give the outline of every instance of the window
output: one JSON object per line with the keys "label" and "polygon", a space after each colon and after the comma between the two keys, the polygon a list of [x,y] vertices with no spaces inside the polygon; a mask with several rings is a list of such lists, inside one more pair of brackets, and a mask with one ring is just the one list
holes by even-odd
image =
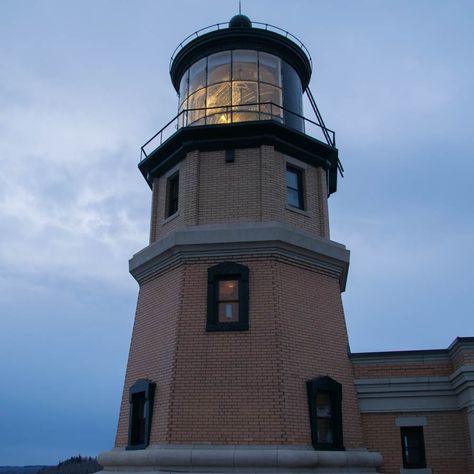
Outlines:
{"label": "window", "polygon": [[178,211],[179,187],[179,172],[177,172],[168,178],[167,185],[167,210],[166,217],[170,217]]}
{"label": "window", "polygon": [[[245,121],[270,120],[283,121],[282,61],[278,57],[267,53],[253,50],[233,50],[214,53],[198,61],[185,71],[181,79],[179,89],[179,109],[180,115],[177,127],[216,124],[224,124]],[[286,65],[287,69],[293,70],[290,65]]]}
{"label": "window", "polygon": [[287,201],[289,206],[304,210],[303,187],[303,171],[290,165],[287,165],[286,173],[287,191]]}
{"label": "window", "polygon": [[151,421],[155,384],[148,380],[144,379],[139,379],[129,388],[129,423],[128,444],[127,449],[143,449],[147,447],[149,443],[149,437],[151,425]]}
{"label": "window", "polygon": [[407,469],[426,468],[426,463],[424,441],[423,430],[423,426],[406,426],[401,428],[401,438],[402,448],[403,466]]}
{"label": "window", "polygon": [[314,449],[321,450],[343,450],[342,415],[341,411],[342,391],[342,386],[330,377],[326,376],[307,381],[307,389],[310,415],[310,419],[312,442]]}
{"label": "window", "polygon": [[208,269],[208,300],[207,331],[240,331],[248,329],[248,269],[246,266],[231,262],[224,262]]}

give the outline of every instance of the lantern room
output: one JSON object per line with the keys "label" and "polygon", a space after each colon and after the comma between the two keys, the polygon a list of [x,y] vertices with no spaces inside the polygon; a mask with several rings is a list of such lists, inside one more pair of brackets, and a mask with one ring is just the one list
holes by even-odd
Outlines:
{"label": "lantern room", "polygon": [[287,32],[266,24],[252,23],[245,15],[235,15],[229,23],[214,25],[217,29],[209,32],[205,31],[196,33],[182,42],[173,56],[171,63],[171,77],[179,96],[178,112],[180,118],[177,127],[230,123],[260,120],[273,120],[303,131],[304,123],[301,117],[303,113],[302,96],[311,75],[311,58],[300,41]]}
{"label": "lantern room", "polygon": [[[322,167],[326,173],[328,194],[335,192],[337,187],[337,173],[342,170],[337,151],[334,132],[326,127],[309,88],[312,71],[312,58],[303,42],[287,31],[267,23],[251,22],[246,15],[235,15],[229,22],[215,24],[198,30],[183,40],[172,54],[170,62],[170,76],[175,90],[178,95],[177,115],[143,145],[139,168],[151,188],[154,179],[173,167],[191,150],[228,150],[253,147],[267,144],[282,152],[315,166]],[[303,111],[303,93],[306,93],[315,115],[314,119],[305,118]]]}

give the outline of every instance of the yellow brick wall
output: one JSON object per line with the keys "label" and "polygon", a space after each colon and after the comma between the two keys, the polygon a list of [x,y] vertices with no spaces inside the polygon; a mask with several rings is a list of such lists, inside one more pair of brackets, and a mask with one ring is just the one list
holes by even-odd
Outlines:
{"label": "yellow brick wall", "polygon": [[156,402],[152,426],[151,443],[280,444],[311,446],[306,381],[317,376],[330,375],[343,385],[343,421],[346,447],[363,447],[363,441],[352,376],[352,368],[347,355],[347,336],[337,279],[280,260],[275,257],[247,257],[231,259],[249,267],[249,330],[240,332],[206,332],[207,310],[207,269],[224,259],[195,258],[143,285],[140,293],[125,385],[116,446],[125,446],[127,442],[128,416],[128,388],[140,377],[150,378],[157,383]]}
{"label": "yellow brick wall", "polygon": [[169,422],[169,411],[176,343],[179,308],[183,274],[183,269],[179,267],[162,274],[157,278],[145,284],[140,288],[125,380],[116,439],[116,446],[126,446],[128,441],[128,418],[129,414],[128,397],[129,388],[137,379],[144,378],[151,379],[156,385],[153,420],[151,434],[151,438],[156,442],[166,442]]}
{"label": "yellow brick wall", "polygon": [[286,223],[319,236],[329,238],[329,232],[326,183],[324,170],[300,163],[304,171],[305,208],[303,213],[296,212],[287,208],[286,179],[286,157],[269,146],[264,146],[257,148],[235,149],[235,162],[226,163],[224,150],[206,152],[192,151],[178,166],[180,176],[179,205],[178,214],[170,219],[165,217],[166,207],[167,180],[169,173],[156,179],[153,188],[152,222],[151,241],[157,240],[173,230],[193,225],[263,222],[274,221]]}

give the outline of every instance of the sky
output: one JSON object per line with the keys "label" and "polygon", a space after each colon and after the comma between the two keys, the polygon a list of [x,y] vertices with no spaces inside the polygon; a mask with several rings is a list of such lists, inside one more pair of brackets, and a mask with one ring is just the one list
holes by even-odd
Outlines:
{"label": "sky", "polygon": [[[0,0],[0,381],[0,465],[54,464],[72,455],[96,455],[113,447],[138,288],[128,271],[128,258],[147,245],[151,194],[137,167],[140,146],[177,113],[177,96],[169,80],[168,65],[172,50],[190,33],[209,24],[226,21],[237,11],[238,0],[125,1],[117,0]],[[472,1],[394,0],[243,0],[243,12],[252,19],[280,26],[300,37],[312,54],[314,66],[311,88],[328,127],[334,130],[345,175],[330,201],[331,238],[351,249],[351,268],[343,298],[352,352],[445,348],[458,336],[474,336],[473,307],[474,226],[473,211],[474,38]]]}

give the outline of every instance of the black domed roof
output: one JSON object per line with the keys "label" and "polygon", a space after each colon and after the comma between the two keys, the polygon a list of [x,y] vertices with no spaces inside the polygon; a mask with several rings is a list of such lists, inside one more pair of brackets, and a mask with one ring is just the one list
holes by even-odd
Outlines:
{"label": "black domed roof", "polygon": [[252,26],[251,20],[245,15],[241,14],[240,14],[233,16],[229,22],[229,28],[251,28]]}
{"label": "black domed roof", "polygon": [[246,15],[238,14],[231,18],[229,23],[213,25],[188,36],[176,49],[172,56],[170,64],[170,73],[173,85],[178,93],[181,79],[187,68],[197,61],[205,57],[218,52],[239,49],[245,49],[262,51],[279,57],[295,69],[301,80],[303,91],[307,88],[311,76],[312,68],[310,56],[303,44],[296,38],[284,30],[270,25],[257,22],[253,23]]}

